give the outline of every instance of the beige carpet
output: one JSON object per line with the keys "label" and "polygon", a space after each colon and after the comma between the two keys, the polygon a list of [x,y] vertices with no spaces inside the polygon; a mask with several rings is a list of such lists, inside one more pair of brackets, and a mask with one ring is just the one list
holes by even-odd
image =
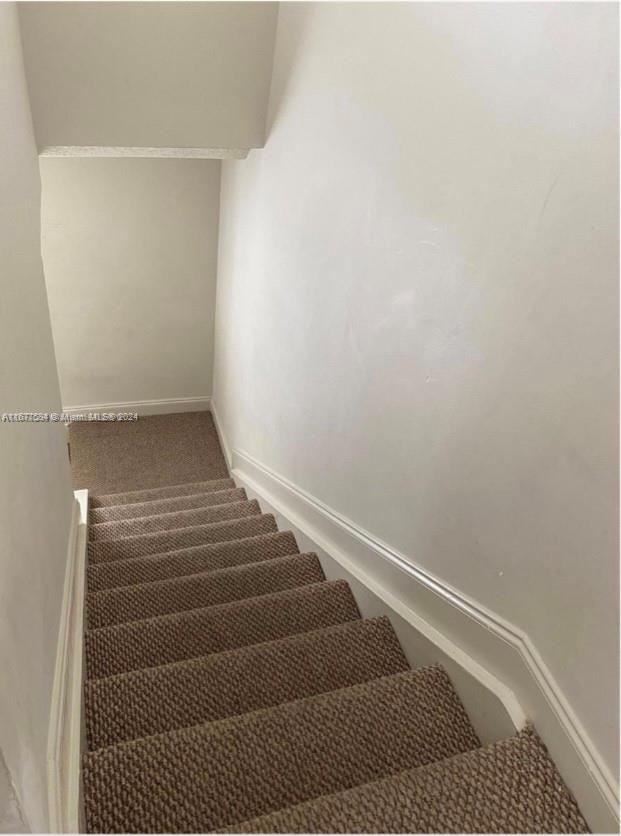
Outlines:
{"label": "beige carpet", "polygon": [[103,422],[71,423],[69,431],[71,464],[75,489],[88,488],[91,492],[103,494],[220,479],[229,476],[211,415],[208,411],[144,417],[134,422]]}
{"label": "beige carpet", "polygon": [[510,738],[421,768],[403,772],[379,781],[362,785],[338,794],[326,795],[299,805],[228,827],[226,832],[243,833],[515,833],[570,833],[582,830],[585,824],[575,805],[565,803],[566,791],[544,747],[531,726]]}
{"label": "beige carpet", "polygon": [[363,619],[347,582],[326,580],[319,557],[312,553],[301,554],[293,532],[279,532],[276,521],[229,478],[209,414],[197,413],[144,419],[137,424],[75,425],[70,435],[76,484],[90,488],[85,641],[86,680],[84,702],[87,751],[83,760],[84,802],[88,832],[518,832],[586,832],[587,825],[533,728],[483,748],[447,675],[439,666],[411,668],[388,618]]}

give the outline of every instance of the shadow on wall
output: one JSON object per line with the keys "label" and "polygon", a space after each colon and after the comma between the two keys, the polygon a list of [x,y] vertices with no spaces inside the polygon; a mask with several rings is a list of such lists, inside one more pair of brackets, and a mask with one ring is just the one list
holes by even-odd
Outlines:
{"label": "shadow on wall", "polygon": [[[298,58],[302,51],[303,42],[308,31],[308,25],[303,25],[289,32],[280,56],[278,68],[274,60],[272,71],[272,77],[266,118],[264,146],[268,144],[271,135],[276,126],[280,113],[285,111],[284,105],[294,86]],[[278,31],[280,16],[280,11],[277,20],[274,50],[278,41]],[[312,17],[312,4],[309,8],[309,17]]]}

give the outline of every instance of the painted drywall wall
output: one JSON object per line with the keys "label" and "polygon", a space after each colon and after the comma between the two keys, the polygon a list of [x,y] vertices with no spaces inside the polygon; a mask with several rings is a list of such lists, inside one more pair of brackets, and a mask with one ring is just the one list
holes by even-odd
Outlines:
{"label": "painted drywall wall", "polygon": [[[47,828],[46,754],[51,694],[68,544],[72,497],[64,426],[55,424],[0,422],[0,671],[0,745],[23,811],[34,832]],[[20,44],[17,12],[13,3],[1,3],[0,8],[0,413],[24,411],[44,412],[60,410],[60,397],[40,252],[40,181]]]}
{"label": "painted drywall wall", "polygon": [[42,250],[64,407],[158,400],[207,397],[211,394],[214,314],[217,260],[220,165],[218,161],[158,159],[41,159],[42,195]]}
{"label": "painted drywall wall", "polygon": [[223,164],[216,329],[215,402],[227,440],[448,584],[527,632],[605,761],[618,773],[618,364],[618,8],[601,4],[281,4],[279,13],[266,147],[243,161]]}
{"label": "painted drywall wall", "polygon": [[25,833],[29,832],[25,824],[13,786],[1,752],[0,753],[0,833]]}
{"label": "painted drywall wall", "polygon": [[39,146],[79,146],[254,147],[263,145],[266,110],[271,74],[276,11],[276,3],[176,3],[124,2],[106,3],[21,3],[19,11],[36,136]]}

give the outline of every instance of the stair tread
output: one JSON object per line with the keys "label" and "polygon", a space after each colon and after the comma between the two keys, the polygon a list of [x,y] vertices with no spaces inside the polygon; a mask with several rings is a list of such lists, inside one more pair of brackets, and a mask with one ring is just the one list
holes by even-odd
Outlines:
{"label": "stair tread", "polygon": [[479,747],[479,741],[445,672],[439,666],[418,669],[231,718],[114,745],[84,755],[85,806],[89,830],[100,832],[203,831],[215,829],[340,789],[344,789]]}
{"label": "stair tread", "polygon": [[200,545],[153,555],[96,563],[87,567],[87,585],[89,592],[182,576],[294,554],[300,553],[293,532],[285,531],[258,535],[253,537],[213,544]]}
{"label": "stair tread", "polygon": [[224,828],[223,832],[250,833],[588,833],[588,828],[574,800],[564,785],[544,746],[532,728],[528,727],[509,738],[441,761],[310,801]]}
{"label": "stair tread", "polygon": [[317,554],[307,553],[274,558],[269,560],[200,573],[91,593],[87,595],[86,603],[87,623],[89,630],[171,613],[207,607],[262,595],[319,582],[325,579]]}
{"label": "stair tread", "polygon": [[101,541],[88,544],[88,558],[92,563],[143,556],[149,554],[155,554],[191,546],[239,539],[264,533],[276,532],[277,527],[274,515],[264,514],[236,520],[187,527],[120,538],[112,541]]}
{"label": "stair tread", "polygon": [[190,509],[178,510],[147,516],[95,523],[89,525],[89,542],[95,542],[104,541],[150,533],[238,519],[262,514],[257,500],[246,500],[240,502]]}
{"label": "stair tread", "polygon": [[315,584],[234,602],[86,631],[85,638],[87,677],[98,678],[141,668],[152,667],[284,637],[358,619],[360,615],[349,585],[344,581],[325,581]]}
{"label": "stair tread", "polygon": [[203,492],[222,490],[235,488],[235,481],[230,478],[222,478],[223,479],[192,482],[144,489],[133,491],[127,491],[104,494],[95,494],[88,497],[93,507],[99,507],[131,503],[135,503],[157,499],[176,497]]}
{"label": "stair tread", "polygon": [[96,749],[122,741],[151,735],[247,712],[407,670],[409,666],[388,618],[382,617],[376,619],[360,620],[203,657],[88,682],[85,689],[85,715],[89,749]]}
{"label": "stair tread", "polygon": [[92,508],[89,512],[89,520],[91,524],[102,522],[149,516],[172,511],[227,504],[247,500],[246,490],[240,487],[221,491],[201,492],[184,496],[142,502]]}

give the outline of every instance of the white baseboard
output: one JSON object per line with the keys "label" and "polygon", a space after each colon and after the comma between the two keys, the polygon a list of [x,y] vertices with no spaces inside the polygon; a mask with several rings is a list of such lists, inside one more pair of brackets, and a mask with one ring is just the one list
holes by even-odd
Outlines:
{"label": "white baseboard", "polygon": [[184,412],[208,411],[210,409],[211,399],[210,395],[190,398],[165,399],[101,404],[92,404],[72,406],[63,406],[63,412],[70,415],[94,413],[138,413],[139,416],[143,416]]}
{"label": "white baseboard", "polygon": [[[270,509],[320,554],[326,554],[341,567],[343,574],[354,578],[436,647],[440,658],[449,658],[501,702],[515,728],[521,728],[527,718],[534,723],[564,779],[574,794],[593,832],[619,832],[619,792],[615,780],[531,640],[523,631],[415,565],[407,558],[339,514],[314,497],[241,451],[232,448],[232,476],[253,495],[262,500],[266,510]],[[212,403],[212,410],[224,448],[229,448]]]}
{"label": "white baseboard", "polygon": [[53,687],[48,738],[47,761],[49,829],[51,833],[80,833],[80,768],[81,761],[82,713],[83,616],[88,513],[88,490],[75,491],[72,513]]}

